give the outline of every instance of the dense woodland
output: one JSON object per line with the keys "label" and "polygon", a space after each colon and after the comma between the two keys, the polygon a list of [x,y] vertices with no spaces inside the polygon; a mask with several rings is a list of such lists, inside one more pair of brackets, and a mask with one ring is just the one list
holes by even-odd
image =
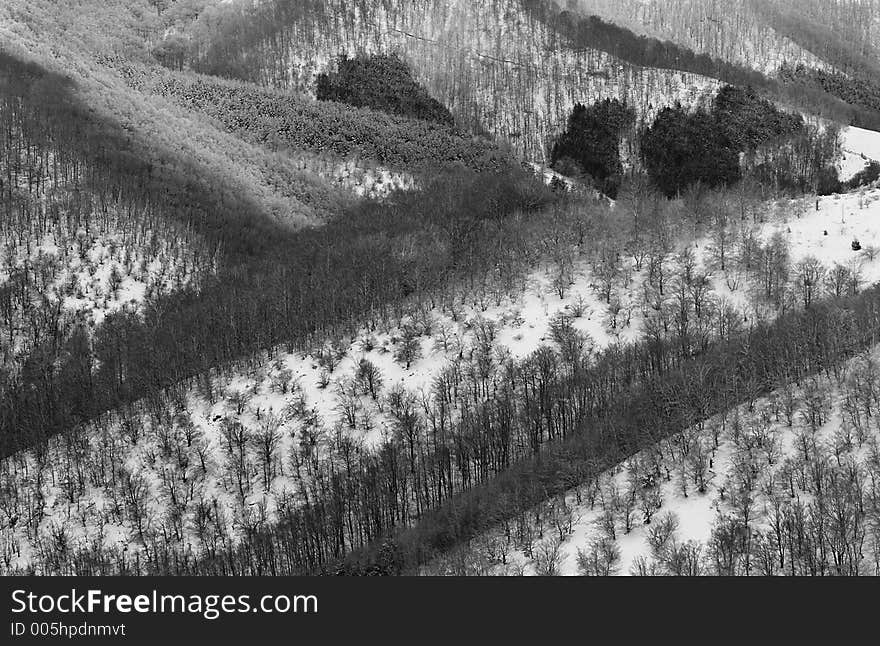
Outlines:
{"label": "dense woodland", "polygon": [[[855,576],[880,574],[880,492],[877,487],[880,464],[880,432],[873,420],[876,411],[878,367],[876,354],[871,352],[847,363],[843,370],[789,384],[754,403],[741,405],[669,437],[563,495],[553,496],[526,513],[502,521],[493,529],[444,554],[421,570],[431,575],[521,575],[527,571],[546,576],[576,573],[585,576],[628,574],[639,576]],[[713,500],[708,533],[693,539],[695,509],[674,505]],[[625,542],[638,534],[645,536],[642,554],[627,556]],[[583,538],[584,519],[591,525]]]}
{"label": "dense woodland", "polygon": [[640,150],[646,171],[660,190],[670,197],[698,182],[711,187],[736,184],[746,172],[777,190],[810,191],[823,195],[838,191],[840,187],[835,166],[839,153],[838,133],[835,128],[822,129],[805,124],[802,117],[780,111],[772,104],[756,95],[752,88],[742,89],[727,86],[719,91],[710,109],[699,109],[690,112],[678,106],[664,108],[652,124],[641,133]]}
{"label": "dense woodland", "polygon": [[635,114],[633,110],[615,99],[607,99],[588,107],[577,103],[568,121],[566,129],[553,143],[550,157],[553,168],[564,175],[579,176],[586,174],[602,193],[615,199],[624,171],[621,155],[621,147],[623,134],[630,130],[635,121]]}
{"label": "dense woodland", "polygon": [[[775,192],[785,191],[797,194],[808,191],[825,195],[842,190],[835,166],[840,153],[837,128],[823,129],[806,123],[800,115],[787,113],[760,96],[751,87],[739,88],[727,85],[721,88],[709,106],[688,109],[678,104],[663,108],[650,124],[636,128],[634,111],[615,100],[596,101],[592,106],[576,105],[562,134],[552,142],[551,157],[555,169],[564,175],[584,178],[606,195],[615,198],[624,172],[621,152],[623,136],[635,141],[641,165],[630,164],[629,172],[645,172],[657,188],[668,197],[676,196],[697,183],[710,188],[735,185],[746,174]],[[872,182],[869,168],[848,183],[853,188]]]}
{"label": "dense woodland", "polygon": [[[473,77],[465,64],[448,81],[448,111],[392,63],[394,84],[406,82],[418,104],[393,105],[345,88],[352,72],[359,92],[387,57],[356,58],[356,68],[315,78],[322,101],[254,85],[286,87],[295,22],[326,3],[277,1],[246,14],[240,4],[203,11],[198,2],[177,7],[194,26],[151,48],[163,71],[107,51],[91,63],[120,76],[128,88],[217,125],[216,136],[230,136],[266,154],[266,180],[320,217],[294,219],[282,208],[270,209],[226,176],[206,171],[181,150],[150,150],[124,126],[82,100],[85,77],[66,76],[7,52],[0,53],[0,191],[3,195],[4,282],[0,285],[0,571],[69,574],[405,574],[500,523],[507,523],[519,543],[535,548],[543,530],[530,518],[548,498],[591,483],[609,468],[738,404],[751,408],[773,389],[815,378],[848,384],[843,362],[877,343],[880,291],[862,284],[857,263],[827,267],[813,257],[793,263],[782,236],[760,239],[761,199],[819,189],[837,142],[832,128],[821,133],[775,108],[757,93],[868,123],[874,116],[815,89],[792,94],[750,71],[628,33],[600,20],[544,15],[535,23],[634,65],[662,65],[753,84],[757,91],[724,88],[704,110],[657,106],[639,142],[648,175],[623,171],[621,133],[636,126],[631,104],[612,100],[576,108],[555,148],[540,138],[559,166],[591,175],[619,200],[612,206],[586,192],[552,191],[500,144],[450,127],[470,109],[472,132],[484,122],[478,97],[460,96]],[[499,346],[496,326],[474,317],[466,344],[435,323],[434,312],[459,317],[465,305],[483,309],[523,290],[529,271],[543,266],[560,298],[571,286],[577,264],[585,264],[614,321],[641,316],[644,335],[600,349],[574,322],[586,314],[578,305],[555,316],[546,342],[526,357],[514,358]],[[389,383],[366,361],[332,385],[339,390],[342,421],[331,426],[314,414],[292,374],[276,361],[283,352],[308,353],[330,373],[354,339],[365,349],[374,331],[391,327],[401,332],[393,341],[395,360],[408,369],[428,339],[451,357],[428,389],[416,392]],[[419,175],[416,190],[393,192],[384,200],[343,199],[307,168],[291,169],[297,155],[321,151]],[[877,488],[806,451],[799,472],[790,472],[801,490],[857,505],[864,518],[876,516]],[[739,279],[769,316],[744,313],[709,295],[709,278],[679,241],[682,232],[709,236],[711,263],[725,273],[732,292]],[[815,545],[773,571],[856,574],[851,547],[828,530]],[[719,573],[749,571],[753,551],[739,540],[749,519],[718,525]],[[98,538],[82,543],[45,517],[47,486],[71,503],[66,521],[98,529]],[[660,521],[663,501],[645,493],[639,502],[646,517],[669,529],[644,573],[670,568],[673,521]],[[222,441],[213,456],[192,412],[193,398],[228,407],[216,420]],[[356,434],[373,426],[364,398],[393,418],[391,430],[376,446],[359,441]],[[264,387],[293,399],[280,416],[249,408],[249,398]],[[143,300],[113,307],[124,280],[120,268],[143,279]],[[99,320],[63,310],[68,298],[104,303]],[[867,425],[877,402],[853,387],[857,421]],[[281,475],[294,483],[269,504],[251,502]],[[497,85],[507,82],[510,60],[479,68]],[[638,303],[622,304],[617,294],[635,285],[635,273],[645,276]],[[49,235],[58,251],[50,258],[29,246]],[[239,374],[258,375],[250,392],[229,386]],[[141,472],[125,457],[142,448],[151,469]],[[107,505],[78,505],[91,491],[101,491]],[[567,124],[535,124],[530,140]],[[854,243],[853,253],[877,255],[876,247]],[[584,554],[585,570],[609,556]],[[177,5],[154,5],[158,18]],[[29,549],[29,566],[12,565]],[[352,29],[344,15],[332,28]],[[877,179],[872,166],[857,181]]]}
{"label": "dense woodland", "polygon": [[414,80],[407,64],[396,55],[360,55],[350,59],[344,55],[339,58],[336,71],[318,75],[316,96],[319,101],[338,101],[358,107],[366,107],[411,118],[427,120],[448,126],[454,126],[454,119],[448,109],[429,95],[427,91]]}

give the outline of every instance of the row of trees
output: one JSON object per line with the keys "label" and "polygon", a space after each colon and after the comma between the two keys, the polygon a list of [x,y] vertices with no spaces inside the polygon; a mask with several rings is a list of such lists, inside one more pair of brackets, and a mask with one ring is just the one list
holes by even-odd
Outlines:
{"label": "row of trees", "polygon": [[[823,87],[801,83],[788,86],[753,69],[704,54],[700,54],[675,43],[638,35],[626,28],[606,21],[597,16],[582,16],[539,0],[524,0],[523,5],[530,14],[543,21],[579,47],[589,47],[599,49],[635,65],[681,70],[719,79],[727,84],[754,87],[772,99],[786,103],[793,103],[818,114],[845,122],[856,122],[875,129],[880,127],[880,114],[874,109],[858,105],[850,105]],[[761,15],[778,16],[769,4],[756,0],[753,4],[767,6],[757,7]],[[809,51],[817,51],[814,42],[793,38]],[[773,26],[786,35],[792,31],[774,22]],[[836,62],[835,58],[825,59]]]}

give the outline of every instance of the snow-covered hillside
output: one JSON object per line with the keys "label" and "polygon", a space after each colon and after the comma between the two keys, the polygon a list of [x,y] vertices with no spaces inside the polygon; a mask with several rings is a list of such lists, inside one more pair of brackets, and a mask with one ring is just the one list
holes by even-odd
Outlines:
{"label": "snow-covered hillside", "polygon": [[149,241],[152,237],[148,232],[143,238],[133,240],[122,230],[111,230],[101,233],[91,232],[84,226],[68,237],[51,230],[39,240],[17,245],[6,244],[0,263],[0,289],[12,286],[19,288],[29,281],[49,305],[59,303],[64,311],[82,314],[90,325],[99,325],[107,314],[125,307],[138,307],[145,299],[168,293],[191,284],[197,275],[211,268],[194,266],[187,257],[186,250],[157,239],[151,249]]}
{"label": "snow-covered hillside", "polygon": [[9,200],[10,217],[0,224],[0,371],[15,372],[18,359],[27,356],[36,346],[49,340],[64,337],[74,328],[81,326],[88,330],[100,325],[107,315],[120,310],[139,311],[146,301],[195,285],[216,269],[217,255],[205,252],[198,236],[183,234],[177,226],[156,221],[133,224],[132,214],[123,212],[100,197],[87,191],[72,191],[64,182],[52,180],[51,163],[35,166],[19,163],[9,175],[1,162],[0,173],[14,178],[16,187],[3,195]]}
{"label": "snow-covered hillside", "polygon": [[[792,64],[802,63],[807,66],[822,69],[828,67],[826,63],[785,36],[778,33],[755,11],[749,0],[577,0],[576,6],[582,14],[599,16],[608,21],[620,24],[636,32],[677,43],[700,53],[704,53],[772,75],[783,63]],[[565,8],[569,4],[561,0],[555,1]]]}
{"label": "snow-covered hillside", "polygon": [[[735,261],[737,243],[732,241],[727,267],[722,272],[712,250],[718,236],[680,237],[660,259],[668,287],[662,294],[652,285],[648,260],[639,271],[632,256],[547,258],[507,291],[470,291],[446,301],[413,308],[404,316],[361,331],[352,338],[331,339],[306,354],[281,349],[249,363],[249,368],[230,370],[168,393],[165,402],[145,402],[91,422],[76,433],[79,459],[93,472],[105,475],[76,483],[64,472],[70,437],[53,438],[45,454],[23,453],[0,463],[0,478],[19,492],[0,511],[0,544],[6,567],[46,566],[41,555],[61,532],[71,547],[126,545],[131,554],[143,549],[150,532],[177,532],[183,548],[197,554],[209,548],[204,528],[194,529],[198,518],[211,525],[214,540],[235,541],[257,517],[267,520],[308,497],[309,475],[331,446],[373,451],[397,431],[399,419],[434,398],[448,376],[484,360],[494,365],[528,356],[542,346],[555,347],[555,329],[566,324],[581,332],[592,349],[641,338],[649,321],[679,308],[677,281],[690,271],[692,290],[700,285],[702,317],[692,313],[692,325],[708,327],[726,306],[747,319],[773,317],[778,309],[764,298],[763,287]],[[844,290],[880,279],[880,190],[819,199],[818,211],[813,200],[788,201],[749,213],[750,225],[735,235],[756,249],[787,241],[792,269],[784,297],[787,307],[799,306],[798,263],[814,254]],[[686,503],[700,505],[693,518],[682,508],[682,537],[702,536],[712,500],[694,497]],[[118,506],[128,495],[134,508]],[[610,212],[621,213],[626,206],[618,202]],[[859,238],[862,250],[853,251],[853,238]],[[835,266],[849,270],[838,275]]]}
{"label": "snow-covered hillside", "polygon": [[880,132],[850,126],[842,130],[841,135],[843,156],[840,165],[840,180],[845,181],[850,179],[872,161],[880,163]]}
{"label": "snow-covered hillside", "polygon": [[646,575],[665,574],[687,575],[862,574],[880,574],[880,428],[870,419],[877,402],[876,382],[880,374],[878,350],[850,362],[839,380],[821,377],[781,389],[751,405],[743,405],[667,439],[527,515],[531,525],[508,524],[473,540],[470,545],[428,566],[424,571],[434,574]]}

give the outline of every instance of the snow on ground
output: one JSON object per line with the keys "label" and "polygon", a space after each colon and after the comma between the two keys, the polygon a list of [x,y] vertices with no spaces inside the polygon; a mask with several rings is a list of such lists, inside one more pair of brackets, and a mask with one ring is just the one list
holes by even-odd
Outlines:
{"label": "snow on ground", "polygon": [[[420,314],[418,323],[424,332],[415,339],[418,349],[410,365],[396,355],[403,341],[403,329],[397,325],[378,332],[362,331],[357,338],[325,346],[307,354],[285,353],[274,358],[269,369],[249,375],[239,375],[223,386],[226,393],[251,393],[246,410],[279,415],[302,397],[309,411],[315,414],[330,428],[347,421],[341,391],[354,376],[361,361],[366,360],[378,368],[384,391],[399,385],[411,392],[428,394],[436,377],[460,355],[469,353],[474,346],[477,330],[493,329],[496,353],[518,359],[524,358],[541,346],[551,344],[550,328],[553,317],[562,313],[572,315],[574,327],[587,334],[597,348],[604,348],[617,339],[634,340],[639,336],[638,323],[619,324],[617,333],[610,329],[608,306],[595,294],[584,262],[573,284],[561,298],[551,285],[552,279],[546,269],[536,270],[527,278],[525,291],[517,298],[486,299],[463,306],[460,311],[450,312],[436,308]],[[381,443],[393,422],[381,401],[362,393],[356,397],[359,419],[355,435],[369,446]],[[221,400],[209,407],[200,416],[209,421],[228,413],[228,401]],[[291,385],[288,393],[279,392],[273,385],[283,375]],[[339,359],[328,364],[324,356],[334,352]],[[203,399],[196,409],[205,405]]]}
{"label": "snow on ground", "polygon": [[880,162],[880,132],[850,126],[841,131],[843,155],[840,165],[840,181],[846,181],[865,168],[870,161]]}
{"label": "snow on ground", "polygon": [[[496,575],[547,574],[539,570],[543,545],[558,545],[557,575],[580,575],[578,552],[609,533],[606,509],[613,508],[614,535],[612,541],[620,552],[612,575],[645,575],[644,567],[652,561],[651,533],[668,513],[678,522],[673,540],[680,546],[688,542],[701,548],[702,556],[720,516],[732,513],[738,477],[735,463],[746,459],[754,465],[753,503],[750,527],[753,532],[768,532],[775,502],[796,498],[810,501],[811,495],[793,482],[784,470],[798,464],[808,450],[840,465],[854,464],[865,470],[880,437],[880,428],[872,424],[863,437],[855,438],[852,426],[844,419],[842,387],[821,377],[789,392],[796,403],[790,423],[783,409],[786,395],[781,390],[757,401],[752,408],[745,404],[711,419],[699,428],[692,428],[638,454],[600,475],[597,480],[565,493],[565,506],[557,499],[554,506],[525,515],[536,518],[543,513],[543,530],[533,529],[531,554],[523,545],[516,545],[508,552],[498,546],[508,542],[506,529],[499,527],[471,541],[471,563],[483,568],[492,563],[484,573]],[[820,407],[826,419],[815,429],[808,428],[804,401],[822,390],[827,398]],[[704,475],[704,491],[700,493],[692,465],[694,446],[700,446],[708,466]],[[852,360],[847,369],[877,371],[878,348],[869,355]],[[463,561],[441,559],[423,568],[423,573],[448,574]],[[659,495],[647,522],[640,502],[646,490]],[[632,495],[630,529],[626,529],[625,499]],[[870,568],[870,537],[865,546],[866,568]],[[645,475],[656,470],[660,483]],[[557,535],[563,526],[561,543]],[[499,555],[506,551],[503,564]]]}
{"label": "snow on ground", "polygon": [[[792,267],[805,258],[812,256],[819,260],[827,271],[837,264],[858,271],[862,288],[880,281],[880,253],[875,252],[880,245],[880,189],[864,189],[856,192],[826,196],[783,200],[762,210],[759,221],[749,224],[760,242],[766,245],[777,232],[787,243]],[[775,316],[775,309],[755,297],[754,286],[737,266],[728,267],[727,271],[721,271],[713,260],[710,237],[701,237],[693,242],[696,261],[699,267],[707,272],[713,294],[746,315],[756,315],[765,320]],[[853,241],[858,241],[861,249],[857,251],[853,249]]]}
{"label": "snow on ground", "polygon": [[[233,536],[247,525],[249,513],[266,513],[271,519],[282,505],[297,504],[308,461],[309,447],[347,437],[357,446],[374,446],[382,442],[393,427],[388,394],[400,387],[417,396],[428,392],[435,377],[457,357],[471,352],[479,333],[494,338],[495,353],[521,358],[550,341],[550,321],[561,312],[569,313],[576,328],[588,333],[598,348],[614,340],[609,331],[607,305],[594,293],[585,265],[561,298],[546,267],[532,272],[521,296],[478,299],[452,312],[435,309],[405,319],[404,326],[419,325],[418,350],[408,367],[399,354],[405,331],[393,324],[373,332],[363,330],[356,338],[327,344],[309,353],[277,353],[250,370],[211,378],[211,384],[190,388],[166,419],[145,408],[126,418],[121,412],[89,425],[83,432],[86,459],[122,461],[122,476],[135,482],[152,527],[168,518],[168,497],[182,495],[191,514],[198,504],[215,504],[228,536]],[[22,496],[41,501],[37,536],[50,543],[60,531],[71,544],[85,546],[97,541],[107,547],[126,545],[130,554],[141,549],[132,520],[119,510],[119,480],[99,486],[89,486],[71,496],[61,471],[48,476],[37,466],[37,457],[29,451],[0,463],[0,477],[15,482]],[[0,523],[0,558],[5,549],[8,569],[40,562],[39,549],[23,525]],[[276,433],[276,468],[267,486],[261,485],[255,448],[263,438]],[[383,382],[376,398],[355,387],[354,376],[363,359],[375,365]],[[235,443],[240,431],[248,437],[248,481],[242,488],[231,470]],[[51,439],[43,469],[62,469],[65,443],[61,436]],[[204,548],[190,529],[182,529],[183,541],[197,551]],[[174,478],[184,471],[187,491],[172,494]],[[622,335],[638,336],[636,325],[621,330]],[[190,438],[183,449],[180,433]]]}
{"label": "snow on ground", "polygon": [[[556,265],[546,264],[533,269],[512,295],[473,295],[443,307],[414,309],[403,320],[380,323],[373,330],[362,329],[354,338],[338,339],[306,353],[277,351],[252,365],[192,386],[172,408],[177,411],[167,420],[144,408],[127,422],[120,413],[84,429],[89,455],[106,455],[111,442],[116,460],[122,459],[127,472],[142,478],[155,523],[167,516],[168,474],[180,469],[202,474],[188,485],[189,506],[216,501],[232,536],[248,523],[241,510],[257,510],[272,517],[281,504],[296,504],[305,468],[302,456],[309,454],[309,446],[336,442],[340,436],[364,448],[379,445],[393,427],[388,394],[400,387],[417,398],[428,393],[437,375],[474,350],[480,336],[490,338],[495,356],[525,357],[543,345],[552,345],[551,323],[558,314],[567,315],[578,330],[587,333],[595,349],[641,338],[646,307],[646,269],[621,271],[608,304],[586,259],[575,257],[571,275],[560,283]],[[763,212],[763,222],[755,223],[760,238],[765,241],[777,231],[789,240],[793,262],[813,253],[825,264],[858,262],[865,283],[880,280],[880,258],[852,250],[852,240],[857,236],[864,248],[880,244],[880,189],[820,198],[818,211],[813,200],[786,201]],[[70,540],[84,544],[97,539],[108,545],[132,536],[135,530],[110,502],[112,489],[91,486],[71,499],[51,477],[34,481],[34,456],[30,451],[0,465],[0,473],[17,463],[31,466],[10,471],[22,490],[39,489],[44,503],[39,532],[47,541],[62,526]],[[755,300],[744,278],[733,292],[724,273],[713,269],[706,255],[708,239],[693,240],[698,262],[706,268],[716,295],[747,311]],[[680,510],[681,532],[696,539],[704,536],[713,511],[711,498],[692,496],[680,502],[668,494],[668,508]],[[242,428],[251,442],[247,458],[252,481],[240,488],[230,470],[231,443]],[[99,284],[115,261],[107,241],[92,240],[85,255]],[[261,486],[255,445],[275,433],[278,462],[267,484]],[[0,544],[15,545],[13,565],[27,565],[33,557],[30,537],[0,527]],[[364,359],[374,367],[383,384],[373,397],[355,379]],[[193,433],[186,457],[166,455],[167,433]],[[635,534],[619,542],[628,563],[641,551],[644,539]],[[60,454],[48,463],[63,464],[64,443],[57,437],[49,450]],[[142,289],[135,280],[119,287],[125,299]],[[412,354],[409,363],[401,353],[409,331]],[[723,473],[724,447],[720,447],[716,472]],[[198,551],[197,539],[186,529],[184,538]],[[589,522],[574,539],[572,544],[582,544]],[[43,254],[59,252],[46,240]],[[632,257],[620,259],[624,267],[633,263]],[[670,277],[677,270],[670,254]],[[143,429],[135,435],[119,427]],[[205,469],[194,468],[204,460]]]}
{"label": "snow on ground", "polygon": [[[99,325],[108,314],[126,308],[139,308],[148,297],[167,293],[190,284],[203,272],[211,269],[197,265],[185,243],[157,237],[150,243],[151,235],[147,232],[137,241],[120,228],[108,226],[88,231],[83,227],[71,234],[49,229],[38,242],[29,239],[17,244],[9,242],[0,248],[0,288],[14,284],[21,290],[22,280],[28,285],[24,290],[35,292],[30,298],[45,298],[47,307],[60,302],[63,311],[82,316],[89,325]],[[27,322],[22,318],[12,323],[27,332]],[[18,304],[24,310],[18,313],[23,317],[30,309],[30,305]],[[18,331],[13,329],[11,336],[15,341]]]}
{"label": "snow on ground", "polygon": [[528,165],[546,185],[551,185],[555,182],[561,183],[567,190],[571,190],[575,183],[569,178],[559,173],[548,167],[535,163],[528,163]]}
{"label": "snow on ground", "polygon": [[26,356],[28,345],[40,342],[40,334],[48,333],[47,324],[57,314],[92,327],[100,325],[108,314],[124,309],[138,310],[150,298],[196,284],[207,274],[216,270],[217,257],[204,252],[196,235],[187,235],[172,225],[134,221],[132,216],[95,194],[77,189],[52,173],[54,155],[49,153],[31,163],[8,167],[0,160],[0,175],[12,175],[11,219],[0,222],[0,292],[3,314],[0,318],[0,369],[14,364],[17,356]]}
{"label": "snow on ground", "polygon": [[789,241],[792,259],[795,263],[807,256],[816,256],[827,268],[836,263],[845,265],[856,260],[861,269],[863,280],[869,284],[880,280],[880,263],[853,250],[852,242],[857,239],[863,249],[872,246],[880,246],[880,190],[820,197],[818,210],[808,202],[800,208],[807,208],[800,217],[791,215],[792,210],[787,210],[783,221],[764,225],[760,231],[765,242],[776,231],[785,233]]}
{"label": "snow on ground", "polygon": [[349,188],[359,197],[365,197],[374,199],[387,197],[392,191],[401,190],[406,191],[413,190],[416,185],[414,177],[408,173],[397,172],[380,168],[373,171],[365,171],[349,186],[352,180],[344,176],[336,178],[338,182]]}
{"label": "snow on ground", "polygon": [[380,166],[376,167],[356,160],[341,160],[330,155],[317,155],[300,151],[292,154],[301,169],[313,173],[326,179],[335,185],[360,197],[379,199],[386,197],[393,191],[400,190],[408,191],[416,189],[416,181],[412,174],[388,169]]}

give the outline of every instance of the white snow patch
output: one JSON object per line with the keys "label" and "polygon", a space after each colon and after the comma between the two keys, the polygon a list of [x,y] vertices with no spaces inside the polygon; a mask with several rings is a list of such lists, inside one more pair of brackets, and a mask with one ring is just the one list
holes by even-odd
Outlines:
{"label": "white snow patch", "polygon": [[880,162],[880,132],[851,126],[841,130],[843,156],[839,166],[839,174],[841,181],[847,181],[864,168],[872,161]]}

